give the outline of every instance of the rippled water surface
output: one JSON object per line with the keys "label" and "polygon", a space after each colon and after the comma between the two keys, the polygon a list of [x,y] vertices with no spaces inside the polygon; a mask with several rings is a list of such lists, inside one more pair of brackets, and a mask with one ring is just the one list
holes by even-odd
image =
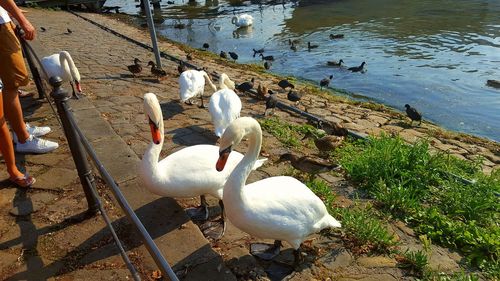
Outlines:
{"label": "rippled water surface", "polygon": [[[253,57],[252,48],[265,48],[265,55],[273,55],[276,59],[270,71],[317,81],[329,75],[334,75],[332,87],[341,88],[402,110],[406,102],[415,106],[426,118],[447,128],[483,136],[500,142],[500,90],[486,86],[486,79],[500,79],[500,0],[360,0],[275,2],[245,1],[203,1],[193,2],[175,0],[170,4],[163,0],[161,8],[154,11],[156,19],[160,19],[157,28],[158,32],[174,40],[200,48],[204,42],[210,43],[210,51],[218,53],[222,50],[238,52],[240,63],[260,63],[259,59]],[[347,66],[356,66],[365,60],[367,72],[363,73],[351,73],[342,68],[327,67],[326,61],[343,59]],[[255,18],[253,27],[246,29],[238,29],[230,23],[233,16],[242,13],[249,13]],[[134,2],[124,4],[118,0],[108,0],[106,6],[123,6],[122,11],[134,15],[142,15]],[[296,53],[290,49],[287,39],[299,40]],[[332,40],[328,37],[330,33],[346,35],[344,39]],[[307,41],[320,46],[307,52]],[[174,28],[175,24],[185,24],[185,29]]]}

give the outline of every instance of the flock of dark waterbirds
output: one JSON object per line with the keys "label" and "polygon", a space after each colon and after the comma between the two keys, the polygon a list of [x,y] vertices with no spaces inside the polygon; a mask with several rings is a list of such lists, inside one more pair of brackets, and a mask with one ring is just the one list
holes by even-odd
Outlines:
{"label": "flock of dark waterbirds", "polygon": [[[277,92],[259,84],[257,90],[258,97],[266,101],[266,106],[264,114],[273,113],[275,108],[278,103]],[[287,99],[298,105],[303,95],[295,90],[295,86],[287,80],[283,79],[276,84],[284,91],[287,92]],[[253,57],[259,56],[263,60],[263,65],[266,70],[270,69],[275,58],[273,55],[265,55],[265,48],[253,49]],[[411,124],[416,120],[420,126],[422,115],[414,108],[407,104],[405,106],[407,115],[411,120]],[[168,74],[165,71],[157,67],[153,61],[149,61],[147,66],[150,66],[151,75],[160,80]],[[254,89],[255,78],[237,85],[236,89],[241,92],[245,92]],[[126,66],[134,77],[142,71],[141,61],[135,57],[134,64]],[[228,52],[221,50],[219,56],[224,59],[231,59],[236,62],[239,57],[236,52],[228,51]],[[331,75],[318,81],[321,90],[329,86],[335,76]],[[364,73],[366,62],[363,61],[359,66],[346,68],[348,71]],[[292,51],[297,51],[301,40],[295,39],[288,39],[288,43]],[[326,61],[328,66],[343,68],[343,59],[336,61]],[[182,60],[176,68],[179,74],[188,69]],[[329,39],[336,40],[344,38],[344,34],[330,34]],[[307,41],[307,51],[310,51],[320,46]],[[211,46],[207,43],[202,44],[202,50],[207,51]],[[193,60],[193,54],[189,52],[186,56],[187,60]]]}

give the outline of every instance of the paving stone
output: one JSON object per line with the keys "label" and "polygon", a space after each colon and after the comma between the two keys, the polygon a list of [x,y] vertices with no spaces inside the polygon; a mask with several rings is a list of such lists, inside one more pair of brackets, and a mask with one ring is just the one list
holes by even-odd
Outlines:
{"label": "paving stone", "polygon": [[344,249],[339,249],[341,250],[334,250],[320,259],[323,265],[330,270],[333,271],[338,268],[350,266],[354,261],[354,258],[348,251]]}
{"label": "paving stone", "polygon": [[27,198],[25,199],[17,200],[14,202],[14,206],[9,212],[11,215],[16,216],[25,216],[37,211],[38,211],[39,207],[30,200],[32,199]]}
{"label": "paving stone", "polygon": [[29,163],[37,165],[44,165],[50,167],[56,166],[59,162],[65,161],[65,165],[69,165],[67,163],[72,161],[68,161],[68,155],[64,153],[60,153],[56,150],[54,153],[40,154],[32,155],[27,159]]}
{"label": "paving stone", "polygon": [[394,259],[388,257],[380,256],[376,256],[372,257],[360,257],[355,261],[359,264],[358,265],[370,268],[377,267],[395,267],[397,263]]}
{"label": "paving stone", "polygon": [[366,275],[368,274],[362,274],[356,275],[352,274],[354,275],[340,277],[335,280],[344,281],[382,281],[380,280],[389,281],[396,281],[399,280],[390,274],[372,274]]}
{"label": "paving stone", "polygon": [[75,187],[74,185],[78,180],[77,171],[73,169],[57,168],[52,168],[43,174],[35,176],[37,180],[33,187],[38,188],[57,190],[66,189],[71,189]]}
{"label": "paving stone", "polygon": [[0,272],[1,274],[1,270],[16,263],[18,259],[18,255],[13,254],[5,251],[0,251]]}

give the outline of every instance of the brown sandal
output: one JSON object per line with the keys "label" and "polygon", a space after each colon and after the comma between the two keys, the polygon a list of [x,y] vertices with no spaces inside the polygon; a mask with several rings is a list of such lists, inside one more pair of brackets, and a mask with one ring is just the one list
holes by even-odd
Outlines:
{"label": "brown sandal", "polygon": [[28,175],[24,175],[16,178],[10,178],[9,180],[15,185],[22,188],[27,188],[32,186],[36,181],[37,180],[33,177]]}

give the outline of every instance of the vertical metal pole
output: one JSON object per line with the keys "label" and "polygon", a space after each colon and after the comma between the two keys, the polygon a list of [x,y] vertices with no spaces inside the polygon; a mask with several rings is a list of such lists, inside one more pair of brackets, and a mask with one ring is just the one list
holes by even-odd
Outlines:
{"label": "vertical metal pole", "polygon": [[163,68],[161,66],[161,60],[160,53],[158,47],[157,39],[153,20],[151,12],[151,6],[149,0],[141,0],[143,4],[145,11],[147,19],[147,22],[153,47],[154,54],[155,54],[156,64],[159,68]]}
{"label": "vertical metal pole", "polygon": [[86,155],[83,146],[80,141],[80,139],[67,117],[70,113],[66,102],[69,100],[70,96],[69,92],[61,88],[62,80],[61,78],[56,76],[49,79],[49,83],[52,85],[53,89],[50,96],[54,99],[56,106],[62,125],[79,176],[88,204],[88,213],[94,215],[98,210],[98,202],[92,192],[92,187],[96,189],[94,177],[91,172],[90,166],[86,158]]}

